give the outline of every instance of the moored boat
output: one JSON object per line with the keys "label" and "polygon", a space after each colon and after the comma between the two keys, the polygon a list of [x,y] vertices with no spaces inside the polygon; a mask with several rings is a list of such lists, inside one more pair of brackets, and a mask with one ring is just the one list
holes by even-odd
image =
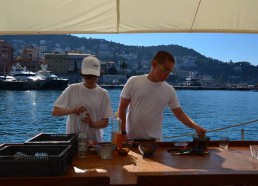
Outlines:
{"label": "moored boat", "polygon": [[10,75],[6,76],[1,76],[0,85],[0,90],[60,90],[65,89],[68,85],[68,79],[61,78],[53,74],[49,71],[47,71],[47,66],[45,65],[41,65],[42,70],[41,70],[36,73],[26,70],[26,68],[22,68],[20,64],[15,64],[17,65],[13,66]]}
{"label": "moored boat", "polygon": [[195,77],[188,76],[185,81],[185,86],[201,86],[201,83],[199,82],[199,78],[195,78]]}

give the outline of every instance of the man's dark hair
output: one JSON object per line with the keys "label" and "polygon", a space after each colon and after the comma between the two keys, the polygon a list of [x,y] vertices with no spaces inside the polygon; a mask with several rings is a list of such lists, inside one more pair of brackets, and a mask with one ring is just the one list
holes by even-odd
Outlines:
{"label": "man's dark hair", "polygon": [[153,60],[157,61],[157,62],[162,64],[166,62],[167,61],[171,61],[169,62],[175,63],[175,59],[174,58],[169,52],[164,51],[160,51],[158,52],[157,52],[155,56],[154,55]]}

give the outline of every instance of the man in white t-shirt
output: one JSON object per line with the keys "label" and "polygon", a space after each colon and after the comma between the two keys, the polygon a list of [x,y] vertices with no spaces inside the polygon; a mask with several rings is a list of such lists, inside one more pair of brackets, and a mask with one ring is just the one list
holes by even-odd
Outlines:
{"label": "man in white t-shirt", "polygon": [[198,135],[205,136],[206,130],[193,121],[181,108],[174,88],[165,81],[174,68],[175,61],[172,55],[165,51],[159,51],[154,57],[151,63],[151,69],[149,74],[142,75],[129,78],[122,91],[120,96],[120,100],[118,114],[122,121],[122,132],[125,139],[143,139],[154,138],[158,141],[162,141],[162,128],[163,112],[166,106],[168,105],[178,120],[179,120],[185,125],[196,130]]}
{"label": "man in white t-shirt", "polygon": [[53,116],[63,116],[67,115],[66,128],[66,133],[77,133],[80,122],[90,127],[85,127],[85,131],[87,128],[87,133],[88,139],[94,143],[101,142],[103,137],[103,133],[102,128],[108,127],[108,118],[113,116],[113,113],[108,92],[108,91],[98,86],[97,82],[100,75],[100,61],[96,57],[92,56],[88,56],[83,59],[82,64],[81,71],[81,75],[84,82],[72,84],[66,88],[54,103],[54,107],[52,113]]}

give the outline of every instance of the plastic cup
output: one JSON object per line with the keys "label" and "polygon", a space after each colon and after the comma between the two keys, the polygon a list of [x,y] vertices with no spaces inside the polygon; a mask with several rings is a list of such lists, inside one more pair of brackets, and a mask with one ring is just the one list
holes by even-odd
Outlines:
{"label": "plastic cup", "polygon": [[254,159],[258,159],[258,145],[250,145],[250,149],[251,157]]}
{"label": "plastic cup", "polygon": [[219,143],[220,148],[224,149],[228,149],[228,145],[229,137],[227,136],[220,136]]}

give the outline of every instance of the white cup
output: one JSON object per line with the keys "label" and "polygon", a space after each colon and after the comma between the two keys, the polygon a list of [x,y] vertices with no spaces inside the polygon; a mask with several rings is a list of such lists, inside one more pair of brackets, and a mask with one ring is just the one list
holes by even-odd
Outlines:
{"label": "white cup", "polygon": [[220,136],[219,143],[220,148],[224,149],[228,149],[228,145],[229,137],[227,136]]}
{"label": "white cup", "polygon": [[258,145],[250,145],[250,148],[251,156],[253,159],[257,159],[258,161]]}

